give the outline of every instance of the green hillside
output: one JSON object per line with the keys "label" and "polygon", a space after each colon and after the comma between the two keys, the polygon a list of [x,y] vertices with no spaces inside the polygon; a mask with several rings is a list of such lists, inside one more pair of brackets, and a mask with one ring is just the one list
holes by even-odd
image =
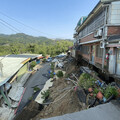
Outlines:
{"label": "green hillside", "polygon": [[27,35],[23,33],[17,33],[19,34],[8,35],[0,34],[0,44],[13,43],[21,43],[25,44],[32,43],[43,44],[41,43],[51,44],[52,42],[52,40],[45,37],[35,37],[28,35]]}
{"label": "green hillside", "polygon": [[49,55],[54,56],[62,52],[65,52],[68,48],[69,47],[73,45],[73,42],[74,41],[61,39],[53,40],[46,37],[35,37],[21,33],[17,33],[19,34],[8,35],[0,34],[0,55],[13,54],[31,53],[44,54],[42,55],[51,54]]}

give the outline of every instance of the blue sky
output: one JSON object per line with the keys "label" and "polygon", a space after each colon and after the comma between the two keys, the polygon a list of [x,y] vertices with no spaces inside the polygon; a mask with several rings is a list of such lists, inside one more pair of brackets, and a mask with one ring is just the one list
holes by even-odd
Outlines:
{"label": "blue sky", "polygon": [[[23,33],[35,36],[45,36],[51,38],[70,38],[72,39],[74,31],[74,29],[79,19],[83,16],[87,16],[90,12],[95,6],[99,1],[100,0],[0,0],[1,5],[0,6],[0,33],[7,34],[14,34],[18,31],[17,30],[13,31],[4,25],[2,24],[6,24],[5,22],[13,26],[19,30],[18,32],[23,32]],[[3,13],[10,17],[14,18],[14,19],[19,21],[26,25],[30,26],[35,29],[31,29],[12,20],[1,14],[2,13]]]}

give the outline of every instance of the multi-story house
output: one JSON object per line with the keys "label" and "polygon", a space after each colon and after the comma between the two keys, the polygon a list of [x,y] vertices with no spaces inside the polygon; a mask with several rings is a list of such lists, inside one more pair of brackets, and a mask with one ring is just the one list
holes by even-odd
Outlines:
{"label": "multi-story house", "polygon": [[88,62],[92,65],[96,67],[105,72],[109,73],[109,75],[114,76],[120,76],[120,1],[116,0],[117,1],[107,0],[104,2],[100,2],[105,0],[101,0],[89,14],[86,18],[84,17],[81,18],[78,23],[75,29],[74,38],[74,45],[76,52],[76,59],[79,59],[82,55],[82,58]]}

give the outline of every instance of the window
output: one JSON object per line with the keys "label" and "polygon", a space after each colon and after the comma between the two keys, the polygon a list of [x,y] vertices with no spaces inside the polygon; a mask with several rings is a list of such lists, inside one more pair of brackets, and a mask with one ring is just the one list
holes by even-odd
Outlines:
{"label": "window", "polygon": [[88,34],[95,31],[99,28],[103,26],[104,24],[105,14],[105,10],[102,11],[92,19],[91,20],[87,25],[84,29],[83,27],[83,31],[82,29],[79,33],[80,38],[83,37]]}
{"label": "window", "polygon": [[100,48],[100,45],[97,45],[96,48],[96,57],[101,58],[102,58],[103,52],[103,48]]}
{"label": "window", "polygon": [[81,48],[81,52],[84,54],[89,54],[89,46],[82,46]]}

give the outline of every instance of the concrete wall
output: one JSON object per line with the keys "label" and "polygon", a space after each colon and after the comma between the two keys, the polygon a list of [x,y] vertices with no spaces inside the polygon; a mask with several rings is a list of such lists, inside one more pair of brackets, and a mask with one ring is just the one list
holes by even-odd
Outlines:
{"label": "concrete wall", "polygon": [[76,58],[75,57],[76,53],[75,55],[75,50],[73,48],[71,52],[72,57]]}
{"label": "concrete wall", "polygon": [[115,74],[115,70],[116,60],[115,49],[114,48],[110,48],[109,53],[110,54],[109,57],[109,73],[111,74]]}
{"label": "concrete wall", "polygon": [[116,62],[115,55],[110,55],[109,60],[109,73],[111,74],[115,74],[115,64]]}

